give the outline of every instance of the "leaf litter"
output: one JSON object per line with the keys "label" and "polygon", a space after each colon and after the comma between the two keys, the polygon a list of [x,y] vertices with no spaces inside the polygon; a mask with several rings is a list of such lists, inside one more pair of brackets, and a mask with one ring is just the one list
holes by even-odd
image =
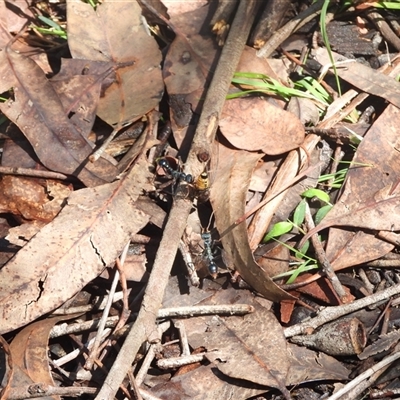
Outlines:
{"label": "leaf litter", "polygon": [[[5,96],[0,108],[5,117],[0,206],[9,235],[3,240],[2,253],[16,253],[0,270],[0,307],[7,373],[1,398],[21,398],[43,387],[42,398],[66,398],[74,393],[70,380],[50,373],[46,349],[69,345],[47,341],[53,325],[58,321],[48,315],[58,308],[84,316],[70,318],[81,324],[103,313],[104,305],[90,304],[91,293],[116,295],[111,311],[105,311],[97,336],[102,338],[108,312],[120,315],[120,323],[138,330],[135,311],[159,310],[158,297],[147,292],[141,303],[146,284],[165,294],[162,307],[178,307],[200,305],[206,314],[210,305],[222,306],[219,315],[186,318],[182,329],[176,316],[166,334],[157,333],[154,313],[146,319],[140,337],[168,361],[166,342],[180,336],[183,356],[204,352],[200,367],[173,367],[174,377],[159,372],[154,362],[148,371],[137,371],[137,391],[163,398],[243,398],[290,398],[307,393],[333,394],[334,385],[317,386],[317,381],[349,381],[358,356],[345,354],[340,359],[289,343],[284,326],[319,314],[320,306],[341,306],[334,279],[351,288],[346,313],[360,309],[357,303],[369,281],[370,293],[378,287],[397,293],[396,247],[398,243],[397,87],[391,75],[335,54],[338,64],[346,60],[346,67],[337,69],[338,76],[364,94],[351,90],[333,100],[328,110],[321,110],[321,101],[315,98],[314,118],[305,118],[301,104],[287,112],[285,97],[267,95],[249,96],[226,101],[222,112],[211,117],[200,141],[196,135],[187,158],[198,119],[215,84],[212,77],[223,57],[205,21],[213,7],[199,3],[188,12],[167,2],[158,15],[146,1],[124,3],[108,0],[94,6],[82,2],[66,1],[67,42],[71,54],[57,53],[60,71],[25,52],[34,36],[30,30],[21,33],[23,41],[11,36],[20,28],[3,23],[0,58],[1,90]],[[305,189],[317,187],[319,176],[330,168],[334,180],[333,156],[351,159],[345,182],[338,193],[332,184],[325,189],[333,206],[325,218],[307,233],[303,220],[276,245],[259,244],[275,223],[291,219]],[[207,244],[190,233],[182,238],[189,243],[180,247],[190,273],[197,274],[191,252],[219,265],[213,280],[201,279],[200,287],[188,286],[177,257],[175,278],[151,273],[152,265],[163,259],[168,273],[179,244],[180,214],[172,208],[181,201],[188,204],[180,210],[182,217],[195,201],[199,232],[210,231],[214,241]],[[116,356],[115,344],[124,342],[119,329],[102,344],[108,349],[107,364],[112,366],[104,385],[96,385],[100,393],[93,395],[94,374],[101,370],[96,366],[75,375],[84,396],[100,398],[110,389],[109,379],[117,389],[129,367],[120,365],[124,349]],[[378,109],[356,150],[334,138],[336,123],[351,114],[364,100]],[[127,156],[102,154],[95,162],[92,156],[110,133],[129,134],[129,125],[139,120],[146,128]],[[253,48],[246,47],[236,71],[267,75],[286,86],[281,73],[285,66],[274,58],[258,59]],[[373,328],[376,317],[360,318],[363,329],[375,329],[370,339],[392,337],[396,300],[387,306],[393,316],[390,327]],[[164,110],[162,123],[169,118],[176,147],[155,138],[158,114],[152,111],[159,107]],[[178,162],[169,170],[170,186],[160,185],[155,166],[162,157],[177,157]],[[297,271],[298,279],[288,285],[282,276],[290,276],[293,265],[305,268],[303,257],[314,257],[319,272]],[[299,249],[316,232],[322,233],[325,254]],[[153,24],[166,46],[147,33],[141,9]],[[367,264],[391,257],[393,266],[386,271]],[[157,247],[162,233],[175,231],[161,240],[168,244],[168,257]],[[237,316],[233,310],[247,304],[250,314]],[[321,47],[315,56],[323,65],[329,63]],[[222,96],[237,94],[243,87],[232,85]],[[315,111],[331,115],[322,122],[315,121]],[[304,120],[316,123],[314,133],[307,133]],[[360,362],[373,362],[373,351],[360,357]],[[368,93],[389,100],[390,106],[368,97]],[[210,202],[203,203],[199,191],[210,192]],[[313,213],[322,205],[316,199],[309,201]],[[331,152],[323,153],[317,142],[328,146]],[[90,354],[99,366],[100,352]],[[119,293],[110,284],[120,279]],[[61,11],[48,4],[53,16]],[[78,334],[81,341],[89,340],[86,334]],[[343,341],[348,328],[343,320]],[[252,217],[262,200],[265,205]],[[199,189],[201,173],[205,189]],[[121,252],[131,242],[126,256]],[[157,370],[160,381],[152,378]],[[219,125],[217,139],[212,135]],[[251,289],[238,289],[247,283]],[[346,106],[346,96],[353,102]]]}

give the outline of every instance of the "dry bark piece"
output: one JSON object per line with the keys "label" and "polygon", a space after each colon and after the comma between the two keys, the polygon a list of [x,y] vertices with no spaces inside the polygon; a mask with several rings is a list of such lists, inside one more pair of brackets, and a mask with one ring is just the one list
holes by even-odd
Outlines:
{"label": "dry bark piece", "polygon": [[265,43],[272,35],[275,32],[281,27],[283,19],[287,14],[291,10],[292,4],[289,0],[275,0],[267,2],[259,20],[251,35],[250,41],[254,46],[256,48],[261,48]]}
{"label": "dry bark piece", "polygon": [[[348,21],[340,21],[334,20],[329,22],[326,28],[329,40],[332,50],[336,51],[342,54],[352,54],[361,56],[379,55],[378,46],[375,46],[374,41],[369,39],[362,35],[358,26],[353,23],[349,23]],[[368,31],[368,36],[371,37],[375,34],[372,29]],[[321,47],[323,44],[323,40],[320,40]]]}
{"label": "dry bark piece", "polygon": [[107,0],[98,5],[95,11],[90,4],[71,0],[67,2],[68,36],[68,44],[73,58],[97,61],[104,61],[112,63],[116,75],[113,83],[104,88],[97,109],[97,115],[111,125],[122,124],[135,121],[157,106],[163,94],[163,85],[160,68],[161,54],[157,44],[153,37],[149,36],[145,30],[141,16],[141,9],[136,1],[123,2],[116,0]]}
{"label": "dry bark piece", "polygon": [[5,213],[10,213],[16,216],[21,217],[25,220],[37,220],[49,222],[59,213],[65,200],[71,192],[71,188],[69,185],[55,181],[33,178],[28,178],[9,175],[4,175],[0,182],[0,212]]}
{"label": "dry bark piece", "polygon": [[2,319],[1,332],[7,332],[24,325],[59,306],[70,298],[114,261],[133,233],[137,233],[148,221],[148,217],[144,212],[137,209],[135,203],[147,184],[149,177],[147,162],[141,158],[128,174],[119,181],[94,188],[84,189],[72,193],[67,204],[57,217],[47,225],[9,262],[0,270],[0,312]]}

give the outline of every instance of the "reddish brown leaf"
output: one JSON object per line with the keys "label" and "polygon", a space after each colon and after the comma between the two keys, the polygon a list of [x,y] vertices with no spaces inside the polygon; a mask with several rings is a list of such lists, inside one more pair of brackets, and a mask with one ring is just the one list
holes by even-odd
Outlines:
{"label": "reddish brown leaf", "polygon": [[220,128],[223,134],[231,144],[237,148],[252,151],[256,151],[260,150],[267,154],[272,155],[282,154],[298,147],[303,142],[305,134],[303,125],[295,115],[269,103],[267,100],[259,98],[239,98],[226,101],[222,113],[220,124]]}
{"label": "reddish brown leaf", "polygon": [[[69,316],[61,316],[36,322],[28,326],[18,333],[13,340],[10,346],[13,362],[17,368],[12,381],[11,386],[17,388],[23,385],[28,380],[32,383],[41,383],[53,386],[55,385],[50,372],[47,354],[48,354],[48,343],[50,331],[57,322],[73,318],[73,316]],[[45,396],[46,399],[60,400],[61,396]]]}

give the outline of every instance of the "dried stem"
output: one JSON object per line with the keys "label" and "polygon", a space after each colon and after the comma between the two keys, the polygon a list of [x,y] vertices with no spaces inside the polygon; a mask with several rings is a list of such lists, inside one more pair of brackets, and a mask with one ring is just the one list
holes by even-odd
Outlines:
{"label": "dried stem", "polygon": [[395,295],[400,293],[400,284],[396,284],[396,285],[367,297],[355,301],[351,303],[340,306],[332,307],[328,307],[322,310],[316,317],[285,329],[284,332],[286,338],[305,333],[310,329],[315,329],[324,324],[345,315],[384,300],[386,300]]}
{"label": "dried stem", "polygon": [[[315,251],[315,254],[322,267],[322,268],[328,279],[331,283],[333,288],[343,304],[347,302],[347,294],[340,282],[328,259],[321,243],[318,237],[318,234],[314,234],[310,238]],[[311,230],[315,228],[315,226],[308,203],[306,203],[305,219],[308,230]]]}

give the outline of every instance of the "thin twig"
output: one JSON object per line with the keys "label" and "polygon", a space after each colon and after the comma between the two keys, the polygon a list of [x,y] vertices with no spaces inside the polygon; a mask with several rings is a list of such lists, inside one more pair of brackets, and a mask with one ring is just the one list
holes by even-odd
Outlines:
{"label": "thin twig", "polygon": [[165,369],[163,370],[174,368],[180,368],[180,367],[196,363],[203,361],[206,357],[206,353],[197,353],[199,354],[188,355],[184,355],[177,357],[173,357],[157,360],[157,366],[161,369]]}
{"label": "thin twig", "polygon": [[41,398],[51,396],[58,396],[79,397],[86,393],[89,394],[95,394],[98,389],[90,387],[58,387],[50,386],[43,384],[33,384],[25,387],[12,388],[7,398],[9,400],[21,400],[35,398]]}
{"label": "thin twig", "polygon": [[7,175],[27,176],[34,177],[49,179],[66,180],[71,179],[71,177],[60,173],[51,171],[43,170],[37,170],[26,168],[20,168],[0,166],[0,174]]}
{"label": "thin twig", "polygon": [[[321,243],[318,237],[318,234],[314,234],[310,238],[315,251],[316,258],[318,259],[326,276],[331,283],[333,288],[343,304],[347,302],[347,294],[339,280],[328,259]],[[315,228],[315,226],[308,203],[306,203],[305,214],[305,219],[308,231]]]}
{"label": "thin twig", "polygon": [[[144,358],[141,363],[140,369],[137,373],[135,378],[136,382],[139,387],[141,386],[155,357],[157,350],[157,348],[161,345],[155,344],[150,345]],[[159,324],[158,328],[162,333],[166,332],[170,328],[171,324],[170,320]]]}
{"label": "thin twig", "polygon": [[284,329],[284,334],[286,338],[305,333],[311,329],[315,329],[326,323],[334,320],[342,316],[387,299],[395,295],[400,293],[400,283],[372,295],[341,306],[332,307],[328,307],[324,309],[314,318]]}
{"label": "thin twig", "polygon": [[[168,318],[187,317],[199,315],[244,315],[255,311],[252,305],[242,304],[225,305],[221,304],[222,305],[215,305],[193,306],[158,309],[157,318],[162,319]],[[68,325],[65,324],[54,326],[50,332],[50,338],[54,338],[70,334],[79,333],[88,330],[94,330],[98,328],[101,319],[94,319],[89,321],[81,322]],[[106,327],[111,328],[115,327],[120,317],[118,316],[107,317]],[[133,318],[136,315],[132,315]]]}
{"label": "thin twig", "polygon": [[103,333],[112,303],[113,303],[113,296],[115,292],[119,279],[119,274],[118,270],[115,270],[115,275],[111,287],[107,305],[104,310],[100,321],[98,330],[96,336],[96,338],[91,351],[89,357],[86,361],[85,365],[85,369],[90,370],[93,366],[95,357],[97,359],[101,342],[103,338]]}
{"label": "thin twig", "polygon": [[158,318],[193,316],[194,315],[218,315],[222,314],[227,315],[244,315],[249,313],[254,312],[253,306],[245,304],[234,304],[232,305],[215,305],[193,306],[184,307],[168,308],[164,308],[159,310],[158,314]]}
{"label": "thin twig", "polygon": [[398,351],[385,358],[381,361],[370,368],[347,384],[342,388],[326,400],[338,400],[349,391],[356,387],[365,380],[371,377],[371,376],[382,368],[392,363],[396,360],[400,358],[400,351]]}

